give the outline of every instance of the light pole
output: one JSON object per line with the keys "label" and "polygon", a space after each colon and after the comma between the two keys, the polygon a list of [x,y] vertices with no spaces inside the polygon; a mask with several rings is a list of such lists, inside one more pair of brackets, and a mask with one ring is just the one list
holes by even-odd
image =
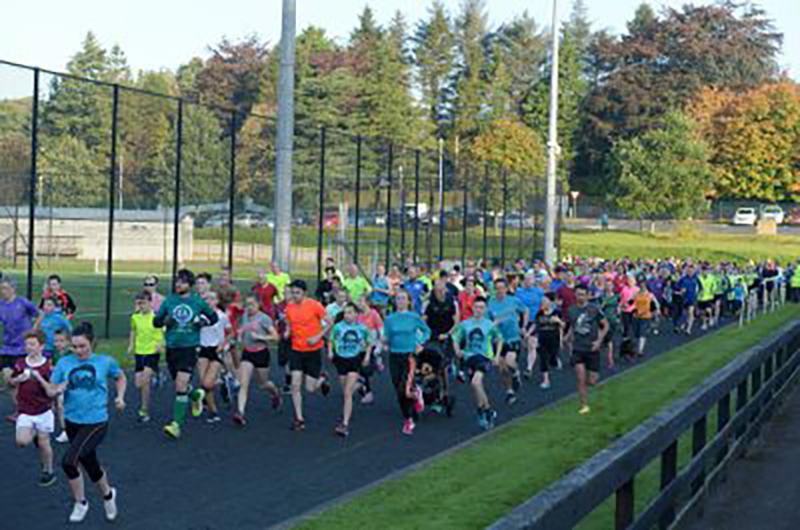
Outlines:
{"label": "light pole", "polygon": [[572,190],[574,191],[570,191],[570,195],[573,201],[572,217],[577,219],[577,201],[580,195],[580,192],[576,190]]}
{"label": "light pole", "polygon": [[559,61],[559,39],[557,5],[557,0],[553,0],[552,27],[552,49],[549,124],[547,178],[546,195],[545,229],[544,234],[544,257],[546,262],[554,264],[558,254],[555,241],[555,228],[557,212],[556,195],[556,180],[557,160],[559,149],[557,136]]}

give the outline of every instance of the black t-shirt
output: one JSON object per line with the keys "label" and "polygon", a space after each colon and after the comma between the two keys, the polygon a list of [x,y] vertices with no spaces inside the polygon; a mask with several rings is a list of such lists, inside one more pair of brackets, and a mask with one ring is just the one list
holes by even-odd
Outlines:
{"label": "black t-shirt", "polygon": [[427,323],[432,332],[432,337],[436,338],[440,335],[448,333],[452,329],[455,324],[456,306],[453,297],[446,295],[443,301],[439,301],[435,295],[430,297],[428,305],[425,311],[425,315],[427,319]]}
{"label": "black t-shirt", "polygon": [[558,317],[558,313],[554,311],[548,314],[538,313],[535,320],[537,333],[538,337],[541,342],[556,342],[560,340],[560,326]]}

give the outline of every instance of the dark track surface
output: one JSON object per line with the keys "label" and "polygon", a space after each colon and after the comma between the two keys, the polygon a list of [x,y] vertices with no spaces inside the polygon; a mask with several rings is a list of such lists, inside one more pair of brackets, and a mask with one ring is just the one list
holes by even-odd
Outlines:
{"label": "dark track surface", "polygon": [[[133,386],[129,383],[126,413],[112,418],[109,434],[97,453],[118,491],[120,515],[114,526],[119,528],[152,530],[263,529],[294,517],[480,434],[467,386],[453,384],[458,401],[453,418],[433,416],[426,412],[412,438],[400,434],[401,423],[386,371],[375,379],[377,402],[369,407],[356,405],[349,440],[336,439],[332,430],[341,410],[341,393],[337,386],[329,397],[311,396],[305,400],[307,428],[302,434],[287,430],[291,416],[288,395],[280,414],[273,413],[264,394],[253,395],[248,406],[249,425],[241,430],[231,424],[228,411],[223,407],[223,422],[212,426],[200,420],[188,419],[183,438],[177,442],[166,440],[160,430],[171,411],[172,393],[167,384],[154,396],[154,419],[144,426],[135,422],[136,399]],[[65,446],[56,446],[57,484],[46,490],[38,486],[37,458],[33,449],[14,449],[12,424],[0,424],[0,519],[2,528],[34,530],[65,527],[71,506],[66,480],[58,465]],[[567,396],[574,391],[574,376],[566,369],[553,372],[553,386],[548,392],[538,389],[538,373],[521,389],[519,402],[511,408],[502,401],[496,372],[487,379],[490,396],[499,413],[498,425]],[[101,499],[91,485],[86,486],[91,509],[80,529],[106,528]],[[649,338],[648,358],[688,341],[686,337],[663,334]],[[0,411],[3,417],[10,412],[10,400],[4,393],[0,397]]]}

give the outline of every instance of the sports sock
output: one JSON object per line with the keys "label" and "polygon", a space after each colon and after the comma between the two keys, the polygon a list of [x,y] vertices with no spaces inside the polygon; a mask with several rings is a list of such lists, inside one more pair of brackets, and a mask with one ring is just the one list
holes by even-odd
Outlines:
{"label": "sports sock", "polygon": [[186,414],[186,410],[188,405],[189,399],[188,395],[185,393],[177,393],[175,399],[173,406],[173,421],[182,427],[184,423]]}

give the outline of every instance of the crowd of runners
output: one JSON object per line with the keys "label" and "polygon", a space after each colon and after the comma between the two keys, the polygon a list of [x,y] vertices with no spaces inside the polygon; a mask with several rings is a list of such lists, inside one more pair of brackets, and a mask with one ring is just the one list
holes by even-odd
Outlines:
{"label": "crowd of runners", "polygon": [[[399,411],[398,425],[403,434],[412,436],[422,411],[452,415],[455,385],[466,385],[473,396],[477,426],[486,431],[494,426],[498,413],[485,388],[499,384],[507,406],[515,405],[521,386],[533,383],[546,393],[554,373],[568,364],[573,367],[581,415],[590,414],[589,388],[598,382],[602,364],[608,370],[646,355],[648,336],[660,333],[690,334],[718,326],[724,318],[738,317],[753,303],[762,304],[783,296],[800,303],[800,270],[797,263],[709,263],[678,259],[640,260],[567,259],[555,265],[518,261],[508,266],[471,262],[423,268],[411,262],[386,269],[381,264],[369,279],[355,263],[342,272],[332,258],[326,260],[323,279],[312,292],[304,279],[293,279],[274,263],[249,286],[234,283],[229,270],[196,273],[182,268],[173,280],[173,293],[161,294],[157,276],[147,276],[133,301],[127,355],[134,366],[137,422],[151,422],[151,391],[164,363],[174,386],[172,413],[162,432],[175,441],[185,436],[187,415],[217,424],[228,410],[230,423],[245,428],[252,385],[265,393],[276,412],[289,400],[292,431],[305,430],[304,399],[311,394],[329,395],[332,383],[341,386],[342,412],[333,425],[335,435],[349,437],[356,403],[363,407],[390,396],[377,396],[372,384],[388,370]],[[47,487],[56,481],[52,440],[68,445],[61,462],[75,503],[69,521],[82,522],[89,510],[83,479],[85,473],[100,491],[108,520],[117,517],[116,494],[96,453],[108,430],[110,396],[116,409],[124,410],[127,377],[114,356],[94,352],[95,338],[91,323],[78,321],[79,308],[56,274],[48,278],[38,305],[17,294],[12,277],[0,276],[0,324],[3,328],[0,368],[16,411],[6,419],[15,424],[18,447],[36,446],[41,469],[40,484]]]}

